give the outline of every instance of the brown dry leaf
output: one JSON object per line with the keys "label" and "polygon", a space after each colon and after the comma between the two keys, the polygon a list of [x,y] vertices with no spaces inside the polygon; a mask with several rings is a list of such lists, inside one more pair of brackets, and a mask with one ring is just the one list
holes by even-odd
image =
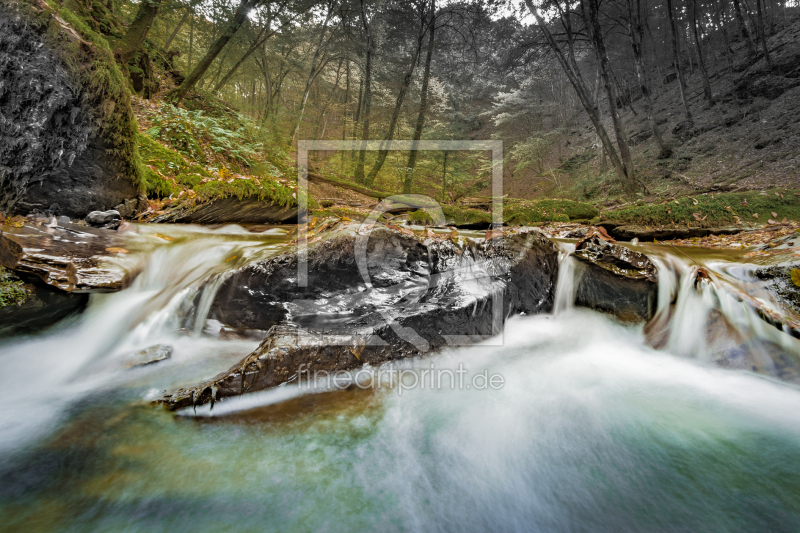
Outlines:
{"label": "brown dry leaf", "polygon": [[693,203],[693,205],[698,205],[699,203],[697,199],[693,198],[692,197]]}
{"label": "brown dry leaf", "polygon": [[703,221],[707,219],[707,215],[701,218],[701,214],[696,212],[692,214],[696,221]]}
{"label": "brown dry leaf", "polygon": [[781,224],[785,224],[784,225],[788,224],[788,220],[789,219],[785,218],[781,221]]}
{"label": "brown dry leaf", "polygon": [[768,219],[767,223],[772,225],[777,224],[777,221],[776,221],[772,219]]}
{"label": "brown dry leaf", "polygon": [[773,218],[777,218],[778,216],[779,215],[775,212],[771,212],[771,214]]}
{"label": "brown dry leaf", "polygon": [[126,254],[129,253],[129,250],[119,247],[110,247],[105,249],[107,252],[112,253]]}
{"label": "brown dry leaf", "polygon": [[759,218],[759,214],[758,213],[754,213],[753,212],[752,217],[757,219]]}

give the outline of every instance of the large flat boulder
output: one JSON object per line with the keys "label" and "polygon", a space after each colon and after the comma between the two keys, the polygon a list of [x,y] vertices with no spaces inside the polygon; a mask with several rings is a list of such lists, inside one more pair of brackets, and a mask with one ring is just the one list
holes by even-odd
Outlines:
{"label": "large flat boulder", "polygon": [[[227,279],[211,308],[213,316],[228,327],[270,330],[257,350],[231,368],[208,381],[164,396],[161,402],[174,409],[292,382],[304,368],[332,371],[353,369],[363,364],[377,365],[391,360],[420,355],[452,345],[472,343],[499,333],[506,318],[512,314],[548,312],[552,310],[558,269],[558,252],[554,244],[537,231],[496,232],[483,241],[457,241],[445,236],[378,227],[363,235],[357,234],[357,225],[341,224],[322,239],[312,243],[308,253],[308,286],[298,288],[298,254],[294,251],[247,267]],[[367,273],[366,280],[359,268],[359,261]]]}

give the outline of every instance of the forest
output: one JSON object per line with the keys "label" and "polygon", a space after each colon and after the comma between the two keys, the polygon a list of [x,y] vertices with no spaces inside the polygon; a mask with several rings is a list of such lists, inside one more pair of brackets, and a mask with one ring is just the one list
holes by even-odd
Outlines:
{"label": "forest", "polygon": [[[506,173],[514,188],[512,196],[524,198],[547,196],[589,200],[615,193],[628,197],[704,180],[707,169],[698,169],[698,177],[683,177],[691,157],[681,145],[706,131],[716,115],[729,124],[753,117],[753,99],[775,99],[795,85],[798,67],[792,27],[796,9],[788,3],[762,0],[649,2],[640,0],[573,2],[393,2],[173,3],[152,1],[118,6],[121,18],[132,25],[119,40],[123,58],[133,65],[148,65],[140,94],[179,105],[190,91],[209,93],[235,108],[259,129],[269,147],[292,151],[298,139],[503,139]],[[316,164],[340,178],[372,189],[424,193],[448,203],[487,191],[490,162],[481,154],[391,152],[321,153]],[[714,181],[731,191],[740,177],[730,169]],[[155,59],[174,67],[172,79],[159,78]]]}

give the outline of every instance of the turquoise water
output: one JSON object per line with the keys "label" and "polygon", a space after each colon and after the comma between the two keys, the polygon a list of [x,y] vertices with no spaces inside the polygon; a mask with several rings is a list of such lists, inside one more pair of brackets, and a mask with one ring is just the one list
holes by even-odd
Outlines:
{"label": "turquoise water", "polygon": [[652,350],[642,343],[640,330],[581,309],[553,317],[518,317],[509,322],[502,346],[473,346],[411,363],[420,369],[465,367],[472,376],[485,370],[505,377],[501,389],[358,389],[293,396],[284,390],[260,394],[253,402],[201,417],[166,412],[142,400],[200,364],[215,366],[249,352],[250,344],[198,339],[188,343],[184,359],[135,371],[131,376],[87,391],[54,416],[46,431],[1,458],[0,528],[9,531],[605,531],[800,531],[800,392],[796,387],[747,373],[717,368]]}

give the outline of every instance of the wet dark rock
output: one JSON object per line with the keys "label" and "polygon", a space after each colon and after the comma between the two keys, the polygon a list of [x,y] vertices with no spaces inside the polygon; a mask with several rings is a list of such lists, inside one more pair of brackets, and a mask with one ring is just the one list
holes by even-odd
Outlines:
{"label": "wet dark rock", "polygon": [[604,240],[597,236],[593,236],[578,244],[572,255],[587,266],[579,282],[576,297],[576,304],[613,314],[622,319],[632,321],[648,320],[654,316],[657,300],[657,271],[655,265],[643,254]]}
{"label": "wet dark rock", "polygon": [[261,346],[246,359],[210,381],[163,398],[172,409],[270,387],[295,379],[304,364],[313,368],[343,370],[422,354],[448,346],[472,343],[499,332],[506,317],[519,313],[536,313],[552,311],[559,257],[555,246],[536,230],[498,236],[488,241],[456,244],[446,237],[428,238],[380,227],[367,234],[366,262],[371,288],[361,276],[356,259],[358,225],[341,224],[330,235],[311,245],[308,256],[308,287],[298,287],[298,257],[292,252],[245,268],[225,281],[212,307],[212,316],[227,326],[262,329],[272,328]]}
{"label": "wet dark rock", "polygon": [[765,281],[767,290],[783,305],[785,309],[795,313],[800,314],[800,287],[793,282],[791,275],[792,270],[796,269],[800,270],[800,263],[788,265],[765,267],[757,269],[755,273],[758,278]]}
{"label": "wet dark rock", "polygon": [[672,228],[668,227],[659,228],[630,225],[618,225],[607,223],[600,223],[599,226],[604,227],[610,236],[621,241],[629,241],[636,238],[642,241],[684,239],[698,237],[704,237],[710,235],[730,235],[739,233],[743,231],[741,228],[733,227],[715,227],[711,228],[689,227],[676,227]]}
{"label": "wet dark rock", "polygon": [[123,368],[131,368],[153,364],[170,358],[173,352],[173,347],[165,344],[158,344],[123,356]]}
{"label": "wet dark rock", "polygon": [[[51,19],[52,25],[45,24],[22,13],[22,3],[0,3],[0,100],[3,109],[0,124],[0,210],[22,214],[45,210],[57,203],[61,214],[80,218],[92,210],[105,209],[139,194],[131,179],[134,171],[132,157],[122,157],[114,142],[121,142],[122,135],[109,133],[115,127],[105,127],[94,112],[96,104],[75,75],[79,71],[96,69],[90,43],[71,47],[47,37],[59,33],[57,21]],[[131,104],[106,94],[103,109],[114,109],[121,114]]]}
{"label": "wet dark rock", "polygon": [[20,305],[10,305],[0,308],[0,338],[21,335],[33,334],[48,328],[69,317],[80,313],[84,310],[88,302],[88,294],[78,294],[65,292],[44,283],[33,275],[17,274],[25,283],[27,294],[25,302]]}
{"label": "wet dark rock", "polygon": [[107,229],[115,229],[118,227],[121,220],[121,216],[119,212],[115,210],[110,210],[108,211],[95,211],[91,212],[85,217],[85,221],[91,226],[96,227],[106,227],[110,224],[116,223],[116,227],[110,228]]}
{"label": "wet dark rock", "polygon": [[103,259],[112,253],[108,249],[121,248],[124,238],[117,232],[106,229],[81,226],[70,223],[53,227],[25,224],[21,229],[3,225],[3,233],[0,237],[0,265],[18,273],[33,275],[49,285],[67,292],[112,292],[124,287],[129,277],[129,273],[104,263]]}
{"label": "wet dark rock", "polygon": [[212,201],[190,208],[178,209],[153,218],[151,222],[164,222],[210,224],[242,223],[253,224],[295,223],[297,219],[297,207],[287,207],[275,205],[263,200],[252,198],[239,199],[231,197]]}

